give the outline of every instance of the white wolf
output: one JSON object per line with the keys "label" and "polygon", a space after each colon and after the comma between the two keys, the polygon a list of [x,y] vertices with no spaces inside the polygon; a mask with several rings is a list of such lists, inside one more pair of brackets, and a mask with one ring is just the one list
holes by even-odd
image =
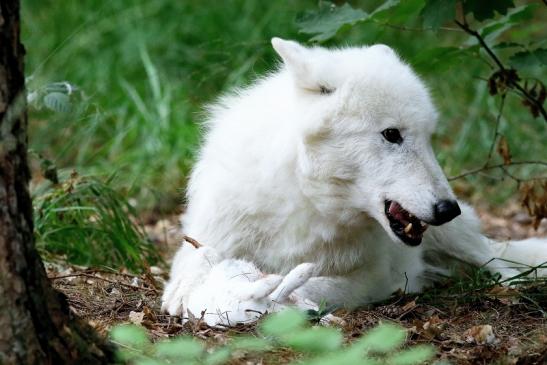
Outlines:
{"label": "white wolf", "polygon": [[206,246],[198,249],[184,243],[174,258],[170,280],[163,295],[163,309],[173,315],[203,314],[209,324],[228,324],[256,318],[258,312],[277,310],[291,303],[304,308],[312,308],[321,301],[350,308],[388,298],[396,289],[418,292],[440,273],[448,273],[450,258],[476,265],[483,265],[507,278],[520,272],[509,264],[492,258],[503,258],[529,265],[537,265],[547,261],[547,241],[538,238],[517,242],[500,243],[489,240],[480,233],[479,221],[471,208],[457,201],[432,151],[429,138],[435,129],[437,114],[425,85],[391,48],[384,45],[338,49],[308,48],[295,42],[274,38],[271,43],[284,62],[280,68],[248,87],[223,98],[210,108],[205,141],[188,186],[188,209],[182,220],[183,232]]}

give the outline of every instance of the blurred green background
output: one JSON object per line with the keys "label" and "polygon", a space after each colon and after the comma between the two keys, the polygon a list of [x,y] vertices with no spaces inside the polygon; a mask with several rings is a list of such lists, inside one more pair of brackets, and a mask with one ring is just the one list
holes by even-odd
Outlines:
{"label": "blurred green background", "polygon": [[[163,0],[83,0],[77,1],[23,0],[23,38],[27,51],[26,67],[28,92],[39,94],[56,82],[67,82],[78,89],[70,95],[70,107],[62,112],[55,112],[38,103],[30,109],[30,140],[32,149],[52,161],[63,171],[102,176],[117,175],[113,179],[116,189],[131,198],[138,207],[171,213],[181,203],[186,179],[199,145],[203,106],[231,88],[247,84],[278,62],[269,42],[271,37],[278,36],[306,42],[310,37],[299,32],[294,20],[300,12],[317,9],[317,1],[250,1],[236,0],[207,2]],[[423,31],[419,29],[418,15],[398,17],[394,13],[387,22],[366,22],[345,28],[325,44],[335,46],[384,43],[393,47],[416,68],[429,84],[440,111],[440,126],[434,140],[435,149],[447,175],[452,176],[484,164],[492,140],[499,98],[489,96],[486,81],[491,72],[486,62],[477,57],[463,57],[437,51],[439,47],[456,47],[470,41],[469,36],[458,30]],[[499,131],[507,137],[514,160],[541,159],[547,157],[547,128],[542,118],[534,119],[517,98],[509,95]],[[494,171],[455,181],[453,185],[459,194],[471,200],[482,199],[493,205],[502,204],[515,193],[516,184]],[[530,39],[547,39],[544,10],[529,21],[500,34],[496,42],[525,42]],[[357,1],[350,4],[369,12],[379,6],[382,1]],[[537,166],[524,166],[513,171],[523,176],[545,172]],[[545,77],[543,69],[523,70],[536,77]],[[423,0],[409,0],[408,4],[423,3]],[[496,50],[503,56],[506,49]]]}

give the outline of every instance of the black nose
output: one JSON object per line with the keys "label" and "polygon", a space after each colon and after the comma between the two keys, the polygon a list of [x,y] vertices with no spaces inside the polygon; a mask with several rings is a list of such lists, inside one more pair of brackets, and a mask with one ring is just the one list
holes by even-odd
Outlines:
{"label": "black nose", "polygon": [[450,221],[462,213],[458,204],[455,200],[439,200],[434,206],[434,218],[433,222],[429,222],[430,224],[435,225],[441,225]]}

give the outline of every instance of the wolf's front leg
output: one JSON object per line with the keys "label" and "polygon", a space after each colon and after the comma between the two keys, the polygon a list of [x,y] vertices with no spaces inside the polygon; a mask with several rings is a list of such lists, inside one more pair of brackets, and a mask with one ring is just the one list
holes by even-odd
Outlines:
{"label": "wolf's front leg", "polygon": [[[430,227],[428,234],[424,238],[424,247],[428,250],[432,250],[436,254],[446,255],[476,266],[483,266],[487,268],[493,273],[500,273],[503,278],[510,278],[520,274],[525,265],[532,265],[547,261],[547,242],[543,240],[532,240],[520,242],[511,241],[507,242],[497,242],[488,238],[481,233],[480,221],[473,209],[464,203],[460,203],[462,214],[450,222],[438,227]],[[515,269],[520,265],[508,261],[508,260],[521,263],[520,270]]]}

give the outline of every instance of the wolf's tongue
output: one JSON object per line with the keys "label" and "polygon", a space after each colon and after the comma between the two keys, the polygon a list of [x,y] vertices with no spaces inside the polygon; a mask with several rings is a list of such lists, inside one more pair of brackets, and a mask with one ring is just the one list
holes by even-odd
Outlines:
{"label": "wolf's tongue", "polygon": [[396,215],[402,208],[399,204],[391,200],[389,208],[389,213],[392,215]]}
{"label": "wolf's tongue", "polygon": [[397,203],[393,201],[392,201],[390,205],[388,210],[390,215],[394,217],[396,219],[405,223],[407,223],[408,217],[407,212]]}

